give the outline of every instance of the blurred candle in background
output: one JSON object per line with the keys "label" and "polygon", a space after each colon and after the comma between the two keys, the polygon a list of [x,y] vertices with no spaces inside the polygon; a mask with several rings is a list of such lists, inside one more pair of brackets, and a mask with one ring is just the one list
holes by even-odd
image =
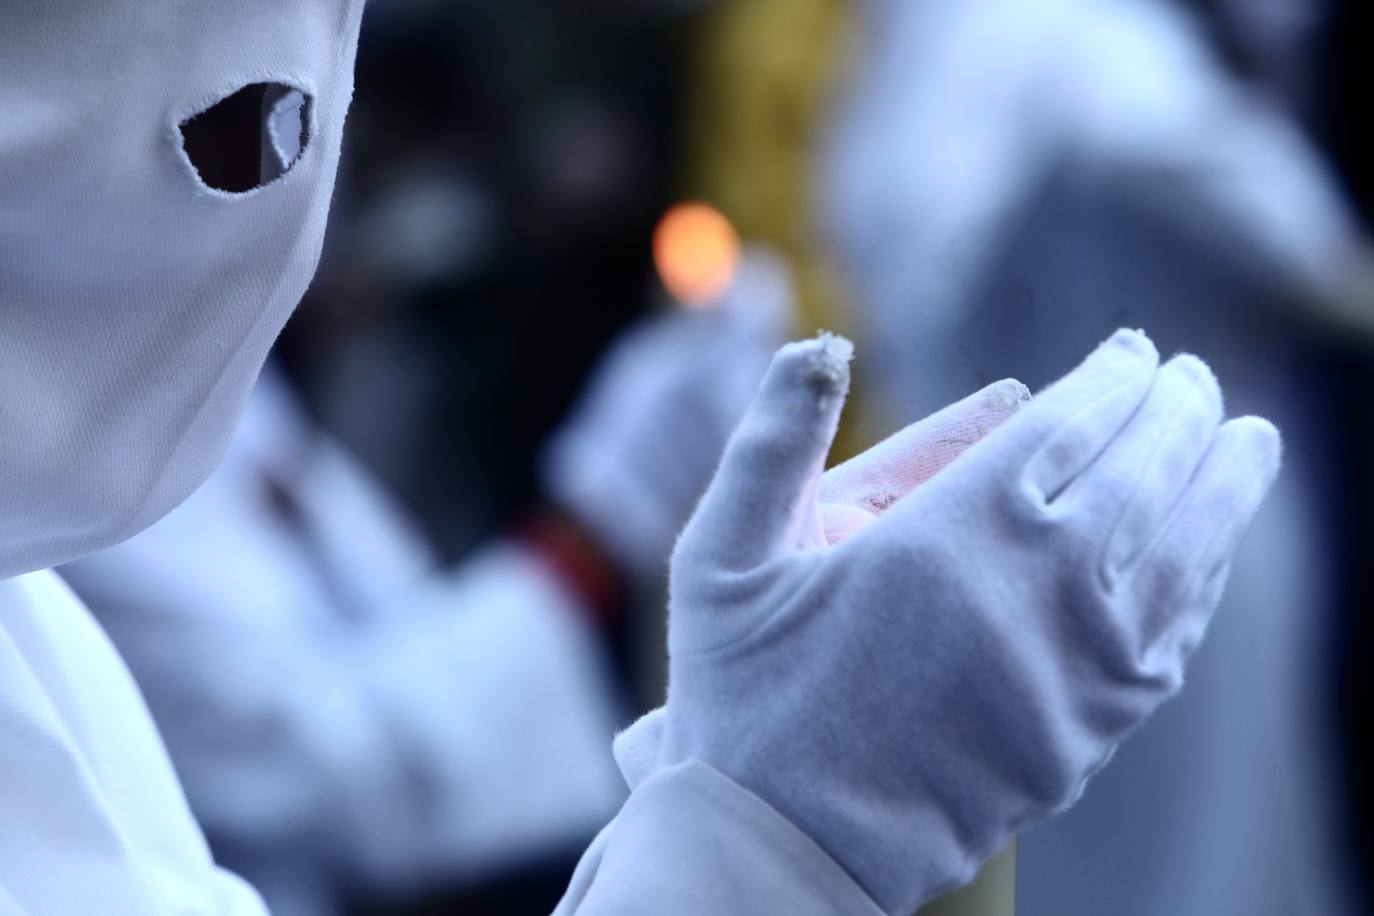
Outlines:
{"label": "blurred candle in background", "polygon": [[665,289],[676,301],[687,307],[699,308],[713,306],[729,286],[738,266],[740,255],[740,240],[733,226],[718,210],[703,202],[683,202],[674,205],[665,213],[655,229],[652,245],[655,268]]}

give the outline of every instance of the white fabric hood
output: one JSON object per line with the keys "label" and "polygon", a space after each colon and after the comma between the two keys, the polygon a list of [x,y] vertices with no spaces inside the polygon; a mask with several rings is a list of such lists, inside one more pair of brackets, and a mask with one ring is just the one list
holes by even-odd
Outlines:
{"label": "white fabric hood", "polygon": [[[0,578],[63,562],[131,535],[165,514],[204,479],[218,460],[272,341],[308,285],[318,261],[347,111],[362,0],[85,0],[57,5],[41,0],[8,0],[0,5]],[[261,168],[268,181],[239,193],[216,189],[182,140],[185,123],[243,88],[268,83],[261,105],[265,122],[302,96],[301,121],[278,120]],[[296,159],[295,136],[283,134],[282,123],[300,125],[303,147]],[[232,153],[211,140],[211,155]]]}

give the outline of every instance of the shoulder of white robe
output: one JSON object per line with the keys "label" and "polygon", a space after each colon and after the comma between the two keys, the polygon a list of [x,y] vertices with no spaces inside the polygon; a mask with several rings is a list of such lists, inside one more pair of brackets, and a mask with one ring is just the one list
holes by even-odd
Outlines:
{"label": "shoulder of white robe", "polygon": [[54,573],[45,571],[0,582],[0,764],[5,774],[0,787],[0,897],[9,912],[28,914],[191,914],[209,916],[263,916],[266,911],[256,893],[241,880],[216,867],[192,817],[157,732],[136,685],[112,645],[79,600]]}

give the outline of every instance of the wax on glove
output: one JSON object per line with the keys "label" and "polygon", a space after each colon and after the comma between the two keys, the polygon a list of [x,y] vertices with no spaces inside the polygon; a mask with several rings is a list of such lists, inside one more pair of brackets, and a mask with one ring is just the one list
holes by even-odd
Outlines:
{"label": "wax on glove", "polygon": [[734,280],[720,302],[706,309],[673,311],[644,320],[615,342],[568,421],[554,434],[542,456],[542,476],[549,494],[586,526],[626,572],[648,578],[660,578],[677,535],[718,462],[728,436],[744,412],[784,334],[792,295],[784,264],[764,248],[746,248]]}
{"label": "wax on glove", "polygon": [[848,345],[828,336],[781,349],[672,558],[669,687],[658,767],[698,759],[759,796],[826,848],[887,913],[904,914],[966,881],[1012,834],[1069,806],[1119,742],[1181,685],[1185,661],[1201,639],[1220,595],[1232,552],[1278,470],[1280,446],[1276,429],[1256,417],[1223,422],[1221,394],[1208,368],[1193,356],[1179,356],[1163,366],[1145,334],[1122,330],[1073,371],[948,465],[903,495],[899,479],[863,524],[851,513],[837,544],[827,538],[821,472],[847,387]]}

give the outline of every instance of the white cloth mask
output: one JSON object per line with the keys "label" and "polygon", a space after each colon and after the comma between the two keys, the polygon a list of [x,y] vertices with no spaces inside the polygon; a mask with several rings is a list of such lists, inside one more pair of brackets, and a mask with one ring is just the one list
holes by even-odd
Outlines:
{"label": "white cloth mask", "polygon": [[0,6],[0,578],[66,561],[136,533],[170,510],[205,478],[220,456],[268,349],[304,292],[318,262],[349,100],[362,0],[191,0],[184,2],[87,0],[58,7],[40,0],[8,0]]}

